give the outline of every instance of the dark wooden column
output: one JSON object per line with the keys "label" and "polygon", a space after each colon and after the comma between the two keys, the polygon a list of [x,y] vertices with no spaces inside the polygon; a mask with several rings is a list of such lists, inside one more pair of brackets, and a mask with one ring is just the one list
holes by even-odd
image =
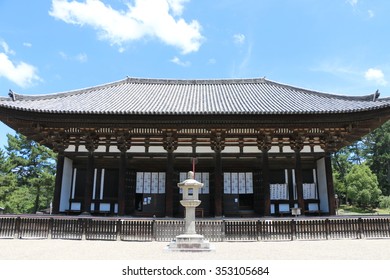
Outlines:
{"label": "dark wooden column", "polygon": [[173,150],[167,150],[167,156],[166,177],[166,194],[165,202],[166,200],[165,211],[165,215],[168,217],[172,217],[174,216],[174,212],[173,207],[174,201],[173,197],[174,187],[175,187],[173,183],[174,170],[173,166],[174,162]]}
{"label": "dark wooden column", "polygon": [[295,207],[294,192],[294,186],[292,176],[292,170],[289,169],[288,172],[288,183],[289,201],[289,206],[290,208],[294,208]]}
{"label": "dark wooden column", "polygon": [[63,151],[62,151],[58,153],[57,160],[56,172],[55,185],[53,202],[53,206],[52,213],[57,215],[60,211],[60,207],[61,191],[62,187],[63,173],[65,157]]}
{"label": "dark wooden column", "polygon": [[263,179],[262,183],[263,195],[263,203],[264,207],[263,208],[263,212],[264,216],[270,216],[270,206],[271,208],[270,199],[270,177],[269,160],[268,153],[269,149],[263,149],[262,152],[262,161]]}
{"label": "dark wooden column", "polygon": [[218,151],[215,151],[215,168],[214,172],[215,177],[214,202],[214,216],[219,217],[223,216],[223,181],[222,168],[222,164],[221,151],[216,150]]}
{"label": "dark wooden column", "polygon": [[336,215],[335,194],[334,189],[333,176],[331,160],[331,153],[338,150],[338,145],[343,142],[343,135],[332,132],[327,132],[324,136],[322,140],[321,147],[325,152],[325,167],[326,179],[327,189],[328,201],[329,215]]}
{"label": "dark wooden column", "polygon": [[290,144],[293,151],[294,149],[295,163],[295,177],[297,193],[298,205],[299,208],[301,208],[302,214],[305,209],[305,207],[303,195],[303,177],[302,172],[301,151],[304,146],[305,137],[302,133],[297,133],[292,136],[290,140]]}
{"label": "dark wooden column", "polygon": [[165,215],[168,217],[174,217],[174,188],[177,186],[174,186],[174,156],[173,152],[177,149],[177,132],[174,130],[164,130],[164,139],[163,146],[167,153],[166,177],[165,190]]}
{"label": "dark wooden column", "polygon": [[127,162],[126,151],[121,151],[120,158],[119,175],[118,196],[118,215],[121,216],[125,215],[125,202],[126,204],[125,198],[126,178],[126,172]]}
{"label": "dark wooden column", "polygon": [[56,172],[55,185],[52,209],[52,214],[58,214],[60,211],[60,205],[62,185],[64,169],[64,165],[65,159],[64,152],[69,145],[69,137],[62,131],[51,131],[46,136],[45,142],[52,145],[53,151],[57,153],[57,161]]}
{"label": "dark wooden column", "polygon": [[327,188],[329,208],[329,214],[332,215],[336,215],[335,194],[334,189],[333,176],[331,160],[331,153],[326,151],[325,156],[325,168],[326,176]]}
{"label": "dark wooden column", "polygon": [[270,216],[270,210],[271,205],[270,200],[270,179],[269,158],[268,153],[272,146],[272,136],[268,133],[262,133],[258,135],[257,142],[258,147],[262,153],[262,172],[261,197],[261,201],[255,201],[255,207],[258,208],[260,213],[265,216]]}
{"label": "dark wooden column", "polygon": [[[212,215],[213,213],[215,217],[221,217],[223,214],[223,179],[222,160],[221,153],[225,146],[225,130],[213,130],[211,137],[211,149],[215,152],[214,159],[214,185],[210,193],[210,209]],[[214,206],[214,209],[211,207]]]}
{"label": "dark wooden column", "polygon": [[299,208],[301,208],[302,214],[305,209],[303,194],[303,184],[302,167],[300,149],[296,149],[294,150],[295,154],[295,176],[297,193],[298,205]]}
{"label": "dark wooden column", "polygon": [[99,144],[99,137],[93,132],[88,132],[84,137],[85,142],[85,146],[88,151],[87,170],[83,201],[81,210],[83,215],[89,215],[91,211],[92,196],[94,179],[94,166],[95,168],[94,159],[95,161],[94,155],[94,151],[98,148]]}
{"label": "dark wooden column", "polygon": [[85,187],[84,192],[84,197],[82,207],[82,214],[90,214],[91,210],[92,196],[93,187],[94,171],[94,155],[93,151],[89,151],[88,155],[87,170]]}
{"label": "dark wooden column", "polygon": [[125,197],[126,187],[126,183],[127,161],[127,150],[129,150],[131,146],[131,138],[129,134],[125,133],[121,133],[117,135],[117,146],[118,148],[121,152],[120,157],[119,170],[119,174],[118,197],[118,214],[119,216],[123,216],[125,215],[126,203]]}

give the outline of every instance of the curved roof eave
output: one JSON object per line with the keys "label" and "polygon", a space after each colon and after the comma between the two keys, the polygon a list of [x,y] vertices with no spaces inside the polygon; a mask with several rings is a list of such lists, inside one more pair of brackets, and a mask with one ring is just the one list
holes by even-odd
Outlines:
{"label": "curved roof eave", "polygon": [[[349,96],[326,93],[304,89],[267,80],[263,78],[243,79],[189,80],[128,78],[118,81],[77,90],[44,95],[21,95],[11,91],[8,98],[0,97],[0,107],[29,112],[60,114],[94,114],[103,115],[107,114],[122,115],[159,115],[236,115],[245,114],[249,115],[294,114],[331,114],[370,111],[390,107],[390,98],[378,99],[379,95],[378,91],[373,94],[364,96]],[[190,105],[194,104],[195,110]]]}

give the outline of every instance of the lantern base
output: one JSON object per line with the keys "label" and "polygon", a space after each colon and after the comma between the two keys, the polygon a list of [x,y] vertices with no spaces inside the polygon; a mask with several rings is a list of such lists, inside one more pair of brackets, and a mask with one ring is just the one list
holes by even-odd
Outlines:
{"label": "lantern base", "polygon": [[205,252],[212,251],[214,250],[208,240],[204,239],[204,235],[194,234],[183,234],[178,236],[173,240],[171,242],[166,248],[167,251],[172,251],[193,252]]}

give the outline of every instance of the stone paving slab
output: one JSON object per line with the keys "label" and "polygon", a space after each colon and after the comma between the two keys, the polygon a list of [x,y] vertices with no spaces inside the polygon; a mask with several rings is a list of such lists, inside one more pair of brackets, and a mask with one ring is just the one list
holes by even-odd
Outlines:
{"label": "stone paving slab", "polygon": [[183,252],[168,252],[164,249],[170,242],[136,242],[114,241],[88,241],[58,240],[0,239],[0,260],[199,260],[306,260],[390,260],[390,239],[380,239],[370,240],[366,239],[352,240],[303,241],[257,242],[220,242],[212,243],[216,251],[199,253]]}

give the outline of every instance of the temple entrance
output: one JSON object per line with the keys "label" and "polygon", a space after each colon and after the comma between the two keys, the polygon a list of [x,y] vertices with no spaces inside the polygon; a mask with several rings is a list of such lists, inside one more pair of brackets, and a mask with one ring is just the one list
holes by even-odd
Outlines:
{"label": "temple entrance", "polygon": [[254,205],[253,194],[240,194],[239,197],[239,211],[253,211],[254,209]]}
{"label": "temple entrance", "polygon": [[165,184],[166,176],[165,172],[136,172],[136,182],[135,205],[135,214],[139,216],[164,216],[165,212]]}

